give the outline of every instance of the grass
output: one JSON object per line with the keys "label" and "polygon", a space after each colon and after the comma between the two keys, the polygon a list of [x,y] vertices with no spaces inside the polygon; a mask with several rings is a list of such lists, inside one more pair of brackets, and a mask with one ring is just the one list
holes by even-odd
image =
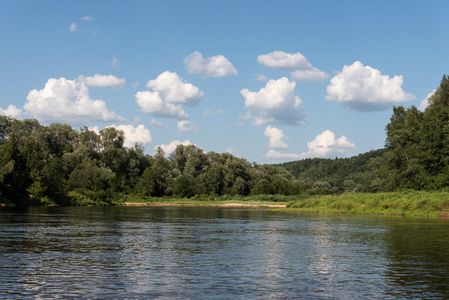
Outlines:
{"label": "grass", "polygon": [[155,204],[159,204],[193,206],[202,206],[207,205],[233,203],[237,202],[239,203],[256,205],[261,206],[265,204],[286,204],[298,198],[299,197],[294,196],[272,195],[239,196],[239,195],[234,196],[228,195],[218,196],[197,196],[190,198],[164,197],[145,197],[134,195],[123,195],[122,202],[132,203]]}
{"label": "grass", "polygon": [[344,194],[332,196],[313,196],[303,199],[289,202],[286,209],[299,211],[325,213],[371,214],[386,215],[423,216],[428,217],[449,216],[449,192],[443,192],[405,191],[401,192],[368,194],[364,193]]}

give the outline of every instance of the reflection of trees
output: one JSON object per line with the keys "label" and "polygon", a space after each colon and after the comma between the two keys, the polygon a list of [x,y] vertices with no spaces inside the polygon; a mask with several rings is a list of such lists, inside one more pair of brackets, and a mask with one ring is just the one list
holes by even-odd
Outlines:
{"label": "reflection of trees", "polygon": [[418,219],[398,219],[397,223],[392,226],[385,235],[385,242],[388,247],[387,255],[390,262],[387,265],[386,277],[388,278],[388,283],[395,289],[390,293],[396,297],[440,298],[447,299],[449,296],[449,228],[448,220]]}
{"label": "reflection of trees", "polygon": [[[6,288],[10,292],[25,293],[29,296],[38,295],[44,298],[52,298],[56,294],[60,296],[65,295],[69,298],[76,297],[84,297],[91,293],[99,292],[97,286],[103,286],[111,284],[121,285],[121,276],[112,276],[115,271],[111,266],[120,257],[121,239],[119,215],[115,214],[105,213],[104,208],[71,207],[67,208],[50,208],[33,207],[23,209],[11,208],[11,214],[2,214],[0,225],[6,224],[9,230],[3,233],[0,252],[6,255],[0,257],[1,275],[4,282],[0,289]],[[2,241],[8,241],[7,245]]]}
{"label": "reflection of trees", "polygon": [[353,298],[383,296],[406,298],[449,298],[448,283],[449,266],[448,221],[400,218],[303,215],[249,209],[115,207],[60,207],[56,208],[31,208],[9,214],[2,213],[0,220],[0,280],[6,279],[0,286],[0,294],[6,287],[13,291],[27,292],[29,296],[52,297],[51,292],[70,298],[78,297],[91,298],[102,296],[138,298],[142,296],[167,298],[178,297],[215,298],[221,290],[238,297],[252,296],[249,298],[340,297]]}

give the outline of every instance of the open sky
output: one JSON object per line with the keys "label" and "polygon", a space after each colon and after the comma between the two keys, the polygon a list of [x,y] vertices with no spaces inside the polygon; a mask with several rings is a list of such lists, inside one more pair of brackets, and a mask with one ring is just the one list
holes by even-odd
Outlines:
{"label": "open sky", "polygon": [[0,0],[0,113],[19,118],[34,118],[46,125],[55,122],[70,124],[75,129],[85,126],[98,130],[112,125],[125,131],[127,147],[137,142],[143,145],[146,153],[153,155],[155,147],[159,145],[168,153],[179,143],[194,144],[206,151],[227,152],[257,163],[275,163],[313,157],[347,157],[384,147],[385,127],[392,113],[393,105],[425,107],[425,99],[438,87],[443,74],[449,73],[449,1],[297,1],[33,1],[10,1]]}

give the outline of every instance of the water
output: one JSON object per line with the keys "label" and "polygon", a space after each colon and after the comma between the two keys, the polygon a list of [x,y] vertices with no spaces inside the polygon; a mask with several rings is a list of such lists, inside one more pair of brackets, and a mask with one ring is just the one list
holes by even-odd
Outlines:
{"label": "water", "polygon": [[392,299],[404,298],[449,299],[449,220],[392,217],[326,216],[253,209],[115,207],[100,208],[90,207],[51,208],[0,208],[0,298],[25,299],[29,298],[166,299],[287,299],[296,298],[319,299],[366,299],[373,298]]}

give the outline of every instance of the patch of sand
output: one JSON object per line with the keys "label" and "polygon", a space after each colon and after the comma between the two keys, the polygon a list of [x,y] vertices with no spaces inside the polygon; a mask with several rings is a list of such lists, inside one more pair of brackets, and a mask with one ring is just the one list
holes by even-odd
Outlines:
{"label": "patch of sand", "polygon": [[263,204],[257,205],[257,204],[235,203],[231,203],[219,204],[209,203],[205,204],[197,203],[186,204],[176,203],[141,203],[125,202],[124,205],[127,206],[150,206],[154,207],[177,206],[190,206],[213,207],[224,207],[233,208],[248,207],[257,208],[261,207],[280,208],[284,208],[287,206],[284,204]]}

